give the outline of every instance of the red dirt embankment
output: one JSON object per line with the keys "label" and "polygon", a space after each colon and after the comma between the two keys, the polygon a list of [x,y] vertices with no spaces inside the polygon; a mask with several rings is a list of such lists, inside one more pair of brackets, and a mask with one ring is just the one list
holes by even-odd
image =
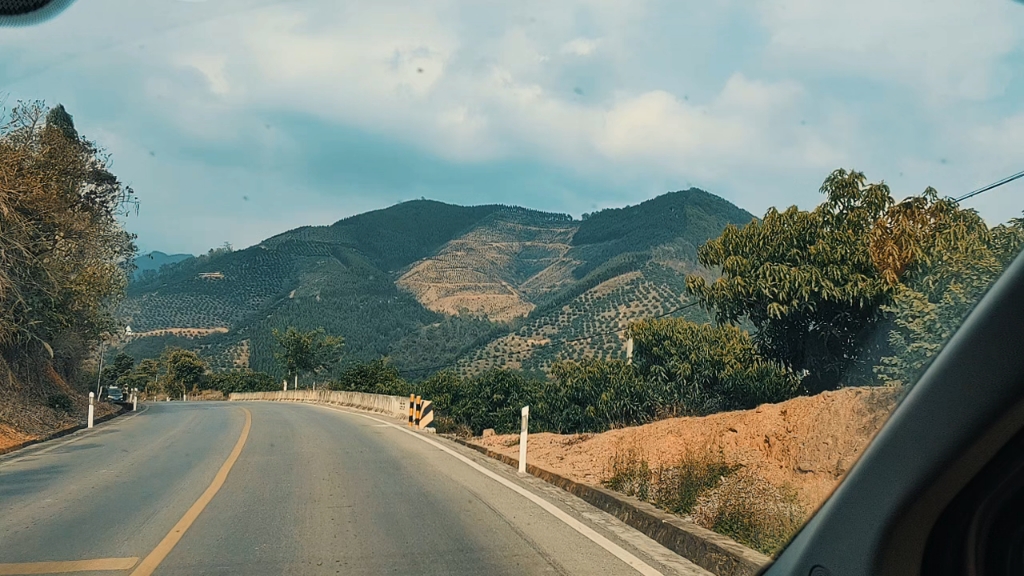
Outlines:
{"label": "red dirt embankment", "polygon": [[[0,364],[0,394],[4,398],[0,405],[0,453],[26,442],[42,439],[85,423],[87,416],[88,400],[86,396],[74,390],[48,365],[41,367],[37,380],[30,385],[20,381],[5,364]],[[71,401],[70,412],[59,411],[49,406],[48,399],[56,395],[64,395]],[[117,406],[104,402],[95,402],[95,418],[99,419],[118,410]]]}
{"label": "red dirt embankment", "polygon": [[[846,388],[809,397],[801,397],[777,404],[766,404],[752,410],[721,413],[708,416],[667,419],[641,426],[619,429],[597,434],[562,435],[546,433],[530,434],[528,458],[531,463],[579,482],[599,484],[610,477],[610,461],[618,451],[639,450],[653,468],[674,466],[688,453],[719,452],[726,462],[739,464],[776,485],[790,485],[810,511],[823,502],[856,460],[895,407],[899,390],[891,388]],[[501,435],[472,439],[477,443],[513,457],[518,457],[518,435]]]}

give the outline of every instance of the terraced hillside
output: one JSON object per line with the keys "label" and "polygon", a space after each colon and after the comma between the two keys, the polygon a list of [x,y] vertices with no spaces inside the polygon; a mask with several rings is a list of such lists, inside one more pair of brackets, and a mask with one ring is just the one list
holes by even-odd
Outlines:
{"label": "terraced hillside", "polygon": [[566,216],[523,210],[504,210],[488,216],[467,233],[445,244],[435,256],[420,261],[398,279],[398,285],[412,292],[420,303],[431,310],[451,315],[466,314],[484,316],[494,321],[505,322],[527,314],[535,307],[530,299],[572,283],[571,270],[577,263],[565,257],[570,248],[570,243],[578,225]]}
{"label": "terraced hillside", "polygon": [[595,279],[587,278],[588,282],[596,285],[563,303],[556,301],[539,309],[517,328],[465,354],[456,365],[456,370],[463,375],[473,375],[492,368],[512,368],[547,372],[552,362],[561,359],[579,360],[588,357],[607,359],[626,359],[624,332],[631,322],[645,318],[668,316],[684,317],[700,322],[710,320],[704,310],[697,307],[683,307],[688,303],[682,274],[659,263],[647,262],[637,269],[600,281],[602,269],[594,271]]}
{"label": "terraced hillside", "polygon": [[[165,267],[159,275],[133,283],[121,313],[136,334],[123,348],[137,358],[157,356],[166,344],[198,350],[219,370],[245,365],[277,375],[272,330],[293,326],[303,329],[322,328],[346,339],[346,363],[389,355],[404,370],[415,373],[444,364],[472,372],[498,365],[545,369],[556,357],[623,357],[624,347],[616,332],[637,318],[670,313],[684,301],[684,274],[698,269],[694,263],[697,247],[729,224],[745,224],[752,215],[711,194],[694,189],[664,195],[635,206],[598,212],[581,220],[509,206],[460,207],[431,201],[413,201],[348,218],[330,226],[304,227],[280,234],[246,250],[218,250]],[[700,317],[695,307],[681,313]]]}

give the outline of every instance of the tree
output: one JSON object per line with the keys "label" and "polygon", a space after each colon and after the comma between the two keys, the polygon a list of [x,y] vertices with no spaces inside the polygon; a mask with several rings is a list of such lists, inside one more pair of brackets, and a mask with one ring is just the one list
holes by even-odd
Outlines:
{"label": "tree", "polygon": [[134,368],[135,360],[132,356],[123,352],[119,352],[114,358],[108,366],[104,368],[102,378],[104,385],[109,386],[116,385],[121,378],[130,374]]}
{"label": "tree", "polygon": [[155,388],[158,382],[158,378],[160,370],[160,365],[155,359],[147,358],[139,362],[134,372],[134,376],[133,387],[137,388],[147,393],[156,393]]}
{"label": "tree", "polygon": [[322,328],[316,330],[305,332],[300,331],[293,327],[289,327],[284,333],[274,330],[273,335],[281,350],[275,353],[275,357],[289,377],[293,377],[297,388],[299,375],[312,372],[321,373],[329,369],[339,362],[344,340],[340,337],[328,335]]}
{"label": "tree", "polygon": [[188,391],[196,391],[203,380],[208,369],[207,365],[197,353],[179,348],[171,348],[164,351],[163,357],[165,368],[165,378],[168,385],[167,389],[176,393],[180,393]]}
{"label": "tree", "polygon": [[888,334],[889,354],[880,360],[874,371],[883,382],[894,385],[912,384],[960,325],[965,317],[1024,244],[1024,219],[1015,219],[1006,224],[990,229],[975,211],[962,209],[950,200],[939,200],[931,190],[922,197],[908,199],[891,211],[891,215],[876,231],[872,246],[873,256],[881,269],[899,279],[901,283],[892,303],[882,309],[892,317],[892,328]]}
{"label": "tree", "polygon": [[820,190],[827,199],[813,211],[801,211],[794,206],[781,213],[772,207],[763,218],[739,228],[728,226],[719,238],[708,242],[698,250],[698,261],[707,268],[720,269],[723,276],[709,285],[699,274],[687,277],[687,287],[721,322],[734,323],[746,318],[757,328],[754,338],[762,354],[796,372],[807,372],[801,383],[810,394],[837,387],[851,373],[869,373],[873,353],[878,355],[878,329],[884,317],[880,307],[891,302],[896,289],[896,280],[879,272],[869,250],[872,231],[893,204],[888,185],[868,183],[861,172],[837,170],[826,179]]}
{"label": "tree", "polygon": [[93,143],[79,137],[69,114],[60,106],[48,111],[42,102],[18,103],[0,130],[0,179],[3,189],[0,198],[0,213],[3,217],[3,232],[0,236],[0,349],[7,358],[37,356],[40,351],[53,358],[55,342],[62,342],[67,349],[75,348],[77,342],[91,342],[116,328],[111,307],[123,296],[135,252],[134,236],[124,230],[117,218],[125,216],[129,207],[137,206],[132,189],[121,184],[108,169],[108,157]]}
{"label": "tree", "polygon": [[397,369],[388,358],[380,358],[370,362],[362,362],[350,367],[343,372],[336,381],[324,384],[328,387],[336,389],[387,395],[393,395],[404,396],[410,394],[410,388]]}
{"label": "tree", "polygon": [[226,372],[216,373],[210,376],[210,388],[221,392],[227,395],[237,392],[251,392],[274,391],[279,389],[279,385],[274,378],[265,373],[245,369]]}

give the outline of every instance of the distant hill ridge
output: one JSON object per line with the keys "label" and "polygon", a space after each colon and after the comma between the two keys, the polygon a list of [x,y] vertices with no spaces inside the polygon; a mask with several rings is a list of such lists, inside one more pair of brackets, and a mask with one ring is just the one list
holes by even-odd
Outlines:
{"label": "distant hill ridge", "polygon": [[[238,365],[243,355],[251,367],[275,373],[271,329],[293,325],[303,329],[322,327],[345,338],[348,361],[390,356],[403,370],[446,363],[470,371],[506,364],[544,369],[555,357],[622,356],[622,345],[612,337],[527,355],[509,343],[517,338],[576,336],[620,326],[642,316],[664,312],[684,299],[683,274],[696,269],[696,248],[731,224],[743,225],[754,216],[723,199],[696,188],[662,195],[634,206],[597,211],[578,221],[570,216],[505,205],[460,206],[429,200],[415,200],[346,218],[328,226],[305,226],[279,234],[245,250],[219,250],[165,266],[161,274],[135,281],[120,312],[137,333],[176,328],[227,328],[200,338],[183,339],[172,334],[132,340],[126,347],[137,357],[156,355],[168,343],[199,350],[224,369]],[[208,280],[200,274],[221,273],[224,279]]]}
{"label": "distant hill ridge", "polygon": [[135,259],[136,268],[133,279],[138,279],[147,274],[147,271],[158,272],[163,265],[172,264],[194,257],[190,254],[169,254],[159,251],[153,251],[139,256]]}

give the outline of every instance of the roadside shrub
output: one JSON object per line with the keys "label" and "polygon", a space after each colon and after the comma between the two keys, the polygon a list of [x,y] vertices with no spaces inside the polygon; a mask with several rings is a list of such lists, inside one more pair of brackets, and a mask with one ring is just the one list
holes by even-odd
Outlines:
{"label": "roadside shrub", "polygon": [[659,416],[688,415],[705,415],[718,412],[753,408],[762,403],[783,401],[798,395],[799,380],[791,371],[760,356],[749,333],[733,325],[698,324],[684,319],[667,318],[641,321],[630,327],[629,334],[634,340],[634,364],[640,378],[650,383],[659,404]]}
{"label": "roadside shrub", "polygon": [[693,510],[693,519],[697,524],[729,537],[743,544],[768,555],[773,555],[782,549],[801,527],[806,517],[806,512],[798,500],[795,491],[786,486],[777,486],[751,472],[744,470],[724,478],[719,485],[700,494]]}
{"label": "roadside shrub", "polygon": [[480,434],[485,428],[494,428],[499,435],[519,431],[521,407],[534,404],[540,393],[541,383],[518,371],[503,369],[494,369],[463,382],[459,400],[453,407],[452,416],[472,429],[474,434]]}
{"label": "roadside shrub", "polygon": [[74,401],[67,395],[62,393],[58,393],[49,396],[47,400],[47,405],[55,411],[61,414],[70,414],[74,412],[75,408]]}
{"label": "roadside shrub", "polygon": [[654,418],[656,404],[651,386],[639,378],[631,365],[619,360],[606,361],[593,359],[587,359],[580,361],[563,361],[555,363],[551,370],[552,379],[543,384],[536,412],[538,424],[543,429],[560,433],[600,432],[611,428],[641,424]]}
{"label": "roadside shrub", "polygon": [[232,393],[249,392],[274,391],[281,389],[281,385],[272,377],[266,373],[247,370],[235,370],[230,372],[215,373],[208,376],[207,383],[210,389],[221,393],[226,396]]}
{"label": "roadside shrub", "polygon": [[621,451],[617,451],[613,456],[610,462],[610,477],[603,483],[606,487],[626,495],[645,501],[650,501],[653,474],[646,458],[638,449],[632,448]]}
{"label": "roadside shrub", "polygon": [[684,458],[678,465],[659,470],[655,476],[656,490],[654,496],[655,504],[672,513],[683,516],[691,514],[700,495],[715,488],[727,477],[740,470],[741,466],[727,463],[722,455],[715,455],[705,452]]}
{"label": "roadside shrub", "polygon": [[610,478],[604,482],[606,487],[648,502],[671,513],[683,516],[689,515],[702,495],[718,486],[722,480],[740,470],[741,466],[727,463],[721,454],[715,455],[705,452],[688,455],[675,465],[653,469],[640,450],[632,448],[616,452],[610,462]]}
{"label": "roadside shrub", "polygon": [[407,396],[411,393],[411,386],[403,379],[395,366],[386,358],[381,358],[369,362],[356,364],[346,370],[333,382],[325,383],[325,387],[330,389],[388,395]]}
{"label": "roadside shrub", "polygon": [[445,434],[461,438],[470,438],[473,434],[472,429],[465,425],[457,422],[449,416],[443,415],[436,415],[433,421],[433,426],[438,434]]}

